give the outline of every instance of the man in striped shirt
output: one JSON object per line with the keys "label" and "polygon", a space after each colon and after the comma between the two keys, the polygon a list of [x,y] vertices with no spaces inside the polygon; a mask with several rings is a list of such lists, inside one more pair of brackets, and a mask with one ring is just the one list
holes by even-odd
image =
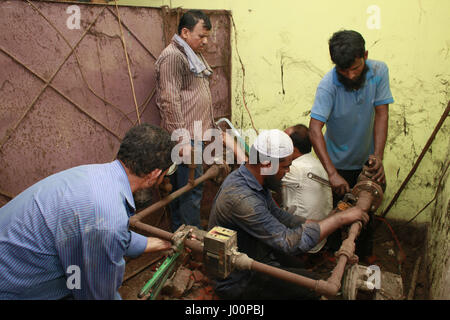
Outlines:
{"label": "man in striped shirt", "polygon": [[[210,18],[200,10],[189,10],[181,17],[178,28],[178,33],[174,35],[171,42],[162,52],[155,64],[157,81],[157,96],[156,101],[162,119],[161,126],[171,133],[173,139],[184,145],[180,152],[184,163],[179,166],[177,171],[171,178],[171,183],[174,191],[186,185],[189,177],[189,169],[186,164],[191,163],[191,147],[195,145],[196,152],[200,153],[203,148],[204,133],[214,126],[212,103],[209,81],[212,71],[202,54],[207,44],[211,28]],[[190,191],[170,203],[173,232],[182,224],[195,226],[201,229],[200,216],[200,206],[202,195],[202,184]],[[202,157],[197,157],[195,172],[195,179],[203,174]]]}
{"label": "man in striped shirt", "polygon": [[145,123],[129,130],[121,144],[116,160],[110,163],[78,166],[52,175],[38,182],[21,193],[0,209],[0,299],[59,299],[70,297],[77,299],[120,299],[117,289],[121,286],[125,267],[124,255],[133,257],[143,253],[169,249],[172,243],[156,238],[148,238],[128,230],[128,220],[135,210],[133,192],[160,184],[171,163],[171,151],[173,144],[167,132],[160,128]]}

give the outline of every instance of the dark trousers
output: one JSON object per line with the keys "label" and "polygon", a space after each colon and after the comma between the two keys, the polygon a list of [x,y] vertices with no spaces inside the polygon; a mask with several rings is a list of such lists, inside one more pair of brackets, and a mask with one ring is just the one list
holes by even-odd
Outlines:
{"label": "dark trousers", "polygon": [[[356,248],[355,253],[359,258],[360,262],[371,256],[373,251],[374,218],[373,213],[369,213],[369,222],[364,226],[360,233],[355,242]],[[333,251],[338,251],[342,242],[341,229],[338,229],[333,233],[328,236],[327,241],[328,248]],[[338,172],[347,182],[352,189],[356,183],[361,170],[338,170]],[[335,208],[340,200],[342,200],[343,196],[339,196],[333,193],[333,207]]]}
{"label": "dark trousers", "polygon": [[[169,204],[171,212],[172,230],[174,233],[182,224],[194,226],[202,230],[200,216],[201,203],[203,190],[203,183],[191,190],[187,192],[175,199]],[[170,176],[170,180],[173,187],[172,193],[188,184],[189,172],[190,170],[188,166],[184,164],[180,164],[174,174]],[[196,179],[203,174],[203,169],[202,165],[197,165],[195,169],[194,179]]]}
{"label": "dark trousers", "polygon": [[[203,183],[197,186],[193,189],[183,194],[169,203],[171,213],[172,231],[175,232],[182,224],[194,226],[202,230],[200,215],[201,203],[203,192]],[[173,187],[172,192],[173,192],[187,185],[188,182],[190,169],[187,164],[180,164],[174,174],[170,176],[170,181]],[[203,164],[197,164],[194,173],[194,179],[196,179],[203,175]],[[200,148],[203,150],[203,142],[197,142],[196,148]],[[194,146],[194,141],[191,139],[191,146]]]}

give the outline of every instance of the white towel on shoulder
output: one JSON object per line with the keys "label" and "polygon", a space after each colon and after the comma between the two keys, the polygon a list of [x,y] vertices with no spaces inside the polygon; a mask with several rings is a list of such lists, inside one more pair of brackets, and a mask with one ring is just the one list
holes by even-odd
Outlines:
{"label": "white towel on shoulder", "polygon": [[187,57],[189,64],[190,71],[201,77],[205,76],[209,77],[212,73],[212,70],[208,68],[205,64],[200,58],[184,40],[177,34],[175,34],[172,39],[174,41],[178,44],[183,47]]}

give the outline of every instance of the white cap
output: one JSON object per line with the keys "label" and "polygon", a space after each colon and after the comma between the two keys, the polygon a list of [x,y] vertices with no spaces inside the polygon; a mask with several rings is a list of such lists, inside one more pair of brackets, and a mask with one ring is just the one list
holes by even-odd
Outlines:
{"label": "white cap", "polygon": [[291,138],[284,132],[275,128],[270,130],[262,130],[255,140],[253,146],[257,151],[263,155],[273,158],[281,159],[287,157],[293,153],[293,144]]}

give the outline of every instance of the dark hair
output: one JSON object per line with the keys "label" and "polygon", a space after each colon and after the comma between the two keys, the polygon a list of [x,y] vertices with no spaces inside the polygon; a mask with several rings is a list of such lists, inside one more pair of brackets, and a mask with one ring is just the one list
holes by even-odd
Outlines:
{"label": "dark hair", "polygon": [[360,33],[352,30],[343,30],[341,31],[335,32],[329,40],[329,49],[331,60],[335,63],[338,68],[343,69],[347,69],[352,66],[356,58],[360,58],[364,56],[365,50],[365,41]]}
{"label": "dark hair", "polygon": [[193,29],[201,19],[204,23],[204,28],[208,29],[206,30],[211,30],[211,23],[209,18],[205,13],[200,10],[190,10],[186,12],[185,12],[181,18],[179,22],[178,29],[178,33],[180,36],[182,28],[186,28],[192,31]]}
{"label": "dark hair", "polygon": [[144,123],[131,128],[126,134],[121,144],[117,155],[117,159],[121,160],[128,169],[134,174],[141,177],[151,172],[156,169],[166,170],[172,164],[171,155],[171,151],[174,146],[174,142],[172,141],[168,132],[159,127],[154,126],[147,123]]}
{"label": "dark hair", "polygon": [[310,152],[311,152],[312,147],[311,142],[309,136],[309,128],[302,124],[298,124],[292,127],[293,132],[290,134],[290,138],[292,139],[294,147],[296,147],[302,154],[306,154]]}

